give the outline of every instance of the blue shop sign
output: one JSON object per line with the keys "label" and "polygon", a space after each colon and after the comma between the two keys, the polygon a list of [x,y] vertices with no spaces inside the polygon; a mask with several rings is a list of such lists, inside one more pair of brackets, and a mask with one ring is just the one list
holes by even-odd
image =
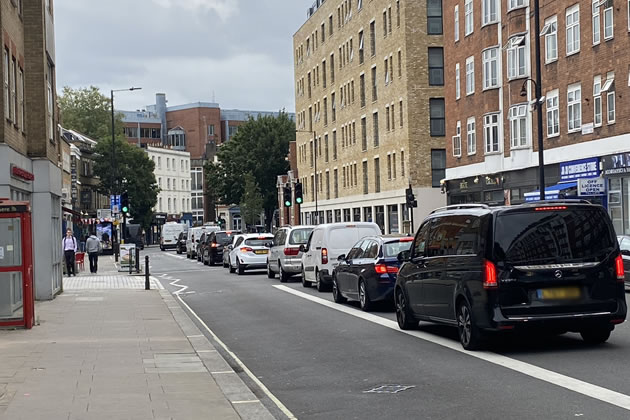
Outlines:
{"label": "blue shop sign", "polygon": [[560,164],[560,181],[566,181],[575,180],[581,178],[590,178],[599,177],[600,173],[599,168],[599,157],[590,158],[572,161]]}

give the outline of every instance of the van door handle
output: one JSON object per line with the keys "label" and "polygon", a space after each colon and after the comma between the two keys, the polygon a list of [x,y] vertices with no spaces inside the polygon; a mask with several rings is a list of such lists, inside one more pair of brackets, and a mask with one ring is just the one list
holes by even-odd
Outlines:
{"label": "van door handle", "polygon": [[321,250],[321,247],[316,247],[316,250]]}

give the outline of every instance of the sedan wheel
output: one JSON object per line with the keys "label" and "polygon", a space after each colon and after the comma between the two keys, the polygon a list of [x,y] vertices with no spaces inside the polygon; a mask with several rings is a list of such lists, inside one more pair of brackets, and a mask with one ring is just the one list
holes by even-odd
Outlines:
{"label": "sedan wheel", "polygon": [[271,279],[275,278],[275,274],[271,269],[269,261],[267,261],[267,276],[270,280]]}
{"label": "sedan wheel", "polygon": [[362,310],[368,312],[372,309],[373,305],[372,301],[370,300],[365,282],[361,279],[359,283],[359,298],[360,306]]}
{"label": "sedan wheel", "polygon": [[458,305],[457,314],[457,322],[460,341],[464,349],[469,350],[474,350],[481,347],[482,339],[482,333],[475,324],[470,306],[466,300],[462,299]]}
{"label": "sedan wheel", "polygon": [[243,275],[245,270],[244,269],[244,268],[240,263],[237,257],[237,271],[238,275]]}
{"label": "sedan wheel", "polygon": [[236,269],[231,265],[231,261],[229,264],[229,272],[231,273],[235,273]]}
{"label": "sedan wheel", "polygon": [[280,261],[278,262],[279,268],[279,274],[280,280],[283,284],[284,283],[288,282],[290,275],[284,271],[280,262]]}
{"label": "sedan wheel", "polygon": [[397,289],[395,297],[396,315],[397,320],[399,327],[403,330],[407,330],[416,329],[418,326],[418,321],[414,317],[408,305],[406,297],[404,293],[401,289]]}
{"label": "sedan wheel", "polygon": [[346,302],[347,300],[346,298],[342,296],[339,290],[336,276],[334,276],[333,279],[333,283],[332,290],[333,298],[336,303],[342,304]]}

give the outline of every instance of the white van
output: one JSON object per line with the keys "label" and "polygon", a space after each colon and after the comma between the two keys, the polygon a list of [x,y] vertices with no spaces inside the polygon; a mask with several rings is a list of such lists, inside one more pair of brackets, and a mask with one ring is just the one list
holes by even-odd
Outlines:
{"label": "white van", "polygon": [[174,222],[170,222],[163,225],[161,230],[160,243],[160,249],[163,251],[170,248],[176,248],[178,239],[180,233],[188,231],[188,226],[187,225]]}
{"label": "white van", "polygon": [[186,248],[187,258],[197,258],[197,246],[201,237],[204,232],[211,232],[220,230],[220,227],[215,225],[205,225],[203,226],[190,228],[188,232],[186,243]]}
{"label": "white van", "polygon": [[314,228],[307,244],[300,247],[302,253],[302,283],[304,287],[309,287],[314,282],[319,292],[329,289],[332,284],[332,273],[334,268],[338,263],[338,256],[347,253],[358,240],[368,236],[381,235],[381,231],[377,223],[365,222],[336,223],[319,225]]}

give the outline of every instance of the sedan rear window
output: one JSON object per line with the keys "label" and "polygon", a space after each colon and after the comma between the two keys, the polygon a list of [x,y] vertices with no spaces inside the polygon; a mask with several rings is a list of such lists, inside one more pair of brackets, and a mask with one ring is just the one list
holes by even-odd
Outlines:
{"label": "sedan rear window", "polygon": [[410,241],[406,241],[402,242],[398,241],[399,242],[391,242],[383,244],[383,252],[384,258],[397,257],[400,252],[405,251],[410,249],[412,242]]}
{"label": "sedan rear window", "polygon": [[510,263],[534,262],[540,263],[587,262],[598,262],[617,247],[615,237],[605,211],[601,208],[596,207],[590,208],[569,207],[565,209],[549,211],[539,211],[509,212],[499,215],[496,220],[494,239],[495,246],[494,251],[495,257]]}
{"label": "sedan rear window", "polygon": [[310,234],[312,230],[312,228],[307,228],[309,229],[294,229],[291,233],[289,239],[289,244],[292,245],[297,245],[306,244],[308,240]]}
{"label": "sedan rear window", "polygon": [[246,239],[244,242],[245,245],[252,246],[267,246],[265,245],[273,240],[272,236],[267,238],[256,238]]}

